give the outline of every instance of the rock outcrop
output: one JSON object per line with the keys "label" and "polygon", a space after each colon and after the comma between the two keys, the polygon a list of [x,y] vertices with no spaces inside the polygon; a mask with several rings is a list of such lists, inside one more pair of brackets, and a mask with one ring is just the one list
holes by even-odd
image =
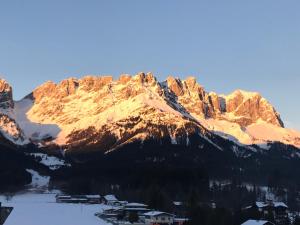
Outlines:
{"label": "rock outcrop", "polygon": [[4,79],[0,79],[0,108],[5,108],[3,109],[12,108],[14,107],[13,97],[12,88]]}

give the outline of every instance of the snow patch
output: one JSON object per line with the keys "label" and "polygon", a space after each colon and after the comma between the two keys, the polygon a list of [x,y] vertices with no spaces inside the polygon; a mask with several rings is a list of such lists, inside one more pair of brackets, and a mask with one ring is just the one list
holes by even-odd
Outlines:
{"label": "snow patch", "polygon": [[26,171],[30,173],[32,176],[32,181],[30,185],[28,186],[31,188],[38,189],[42,189],[47,188],[49,184],[50,178],[49,176],[44,176],[40,175],[37,171],[30,169],[26,169]]}

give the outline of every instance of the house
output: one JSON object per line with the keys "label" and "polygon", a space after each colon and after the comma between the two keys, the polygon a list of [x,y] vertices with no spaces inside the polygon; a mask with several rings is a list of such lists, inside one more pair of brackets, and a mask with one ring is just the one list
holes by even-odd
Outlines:
{"label": "house", "polygon": [[98,214],[98,216],[106,219],[111,218],[117,219],[120,215],[123,215],[123,210],[120,208],[109,208],[111,209],[107,209],[102,212]]}
{"label": "house", "polygon": [[268,203],[260,202],[256,202],[252,205],[244,208],[244,210],[250,211],[251,210],[257,210],[265,216],[266,216],[270,213],[269,212],[273,210],[273,207]]}
{"label": "house", "polygon": [[274,224],[268,221],[260,220],[249,220],[247,221],[240,225],[274,225]]}
{"label": "house", "polygon": [[1,201],[0,203],[0,225],[3,225],[7,219],[8,217],[11,213],[13,209],[12,207],[2,207]]}
{"label": "house", "polygon": [[56,194],[56,202],[61,203],[83,203],[96,204],[100,203],[101,199],[100,195],[62,195],[58,194],[57,196]]}
{"label": "house", "polygon": [[71,200],[71,196],[69,195],[63,195],[57,194],[56,197],[56,202],[59,203],[64,203],[68,201],[70,198]]}
{"label": "house", "polygon": [[285,225],[289,219],[288,216],[289,211],[288,210],[288,206],[284,203],[282,202],[268,201],[266,202],[256,202],[251,206],[244,208],[244,210],[253,211],[253,210],[257,210],[262,214],[262,218],[267,218],[270,216],[275,218],[276,224],[281,225]]}
{"label": "house", "polygon": [[285,203],[281,202],[273,202],[273,207],[274,207],[273,211],[276,224],[280,225],[284,225],[288,223],[289,221],[288,213],[289,213],[288,207]]}
{"label": "house", "polygon": [[156,211],[152,211],[148,212],[143,214],[143,215],[145,218],[145,224],[148,225],[169,225],[174,224],[174,221],[175,215],[164,212]]}
{"label": "house", "polygon": [[141,203],[127,203],[124,207],[123,209],[125,217],[128,217],[130,213],[137,213],[137,215],[142,216],[143,216],[143,214],[150,211],[150,209],[146,208],[149,206]]}
{"label": "house", "polygon": [[85,197],[87,196],[77,195],[58,195],[60,194],[56,195],[56,202],[61,203],[87,203],[88,201],[89,200]]}
{"label": "house", "polygon": [[172,224],[177,225],[183,225],[190,220],[187,218],[174,218],[174,223]]}
{"label": "house", "polygon": [[117,205],[119,201],[118,200],[115,195],[104,195],[106,196],[102,196],[101,199],[101,203],[108,205],[112,205],[111,206]]}
{"label": "house", "polygon": [[93,204],[97,204],[101,203],[101,196],[99,195],[86,195],[86,197],[88,201],[88,203]]}

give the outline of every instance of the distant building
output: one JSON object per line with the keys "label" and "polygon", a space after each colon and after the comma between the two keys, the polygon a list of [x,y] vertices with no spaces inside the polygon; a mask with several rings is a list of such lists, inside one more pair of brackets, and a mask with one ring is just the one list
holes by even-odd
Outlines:
{"label": "distant building", "polygon": [[140,216],[141,216],[145,215],[143,214],[150,211],[150,209],[148,209],[148,205],[147,205],[140,203],[128,203],[124,206],[123,210],[126,218],[127,217],[128,217],[130,213],[134,213],[133,212]]}
{"label": "distant building", "polygon": [[87,200],[88,198],[88,203],[98,204],[101,203],[101,196],[99,195],[86,195]]}
{"label": "distant building", "polygon": [[174,218],[174,225],[183,225],[190,220],[187,218]]}
{"label": "distant building", "polygon": [[0,225],[3,225],[7,219],[8,217],[11,213],[13,209],[12,207],[2,207],[1,201],[0,203]]}
{"label": "distant building", "polygon": [[148,225],[169,225],[174,224],[175,215],[164,212],[156,211],[151,211],[143,214],[145,218],[145,224]]}
{"label": "distant building", "polygon": [[244,210],[258,210],[258,211],[263,214],[261,215],[265,218],[269,216],[271,216],[275,218],[276,224],[280,225],[284,225],[287,223],[288,219],[288,211],[289,213],[288,207],[285,203],[281,202],[275,202],[269,201],[267,202],[256,202],[251,206],[246,207]]}
{"label": "distant building", "polygon": [[183,217],[187,215],[187,210],[186,205],[182,202],[178,201],[174,201],[173,204],[172,208],[173,207],[172,211],[173,209],[172,213],[178,216],[182,216]]}
{"label": "distant building", "polygon": [[84,203],[93,204],[97,204],[101,202],[101,196],[99,195],[63,195],[59,194],[57,195],[56,196],[56,202],[61,203]]}
{"label": "distant building", "polygon": [[115,195],[104,195],[106,196],[102,196],[101,199],[101,203],[108,205],[109,205],[113,206],[118,204],[119,202]]}
{"label": "distant building", "polygon": [[274,225],[274,224],[268,221],[260,220],[249,220],[247,221],[240,225]]}

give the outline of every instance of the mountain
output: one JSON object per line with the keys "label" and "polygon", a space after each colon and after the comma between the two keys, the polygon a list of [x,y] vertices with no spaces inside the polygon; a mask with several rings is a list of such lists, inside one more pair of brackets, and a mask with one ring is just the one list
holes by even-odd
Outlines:
{"label": "mountain", "polygon": [[206,91],[192,76],[182,80],[170,76],[160,83],[152,73],[140,73],[134,76],[124,74],[115,80],[110,76],[86,76],[80,79],[72,78],[64,80],[57,84],[50,81],[43,84],[19,101],[14,101],[12,88],[5,80],[0,80],[0,180],[11,178],[10,182],[2,183],[3,188],[15,183],[19,185],[31,183],[29,171],[51,177],[51,182],[66,183],[69,188],[80,186],[92,182],[106,180],[117,184],[142,183],[147,186],[150,181],[157,178],[163,183],[168,180],[176,185],[178,180],[187,181],[194,185],[195,177],[205,177],[225,179],[235,176],[245,179],[265,182],[276,171],[281,170],[281,182],[298,181],[300,167],[300,132],[285,128],[279,114],[269,102],[258,93],[237,90],[226,96]]}
{"label": "mountain", "polygon": [[81,79],[71,78],[64,80],[57,84],[49,81],[36,88],[33,92],[21,100],[14,102],[12,96],[12,89],[8,83],[3,80],[0,81],[0,125],[2,134],[8,139],[18,145],[33,143],[45,148],[55,148],[70,152],[94,150],[109,153],[126,145],[137,141],[142,143],[148,140],[163,140],[172,145],[191,145],[190,137],[197,136],[219,149],[224,149],[216,143],[215,139],[221,138],[234,142],[236,146],[250,147],[257,144],[260,148],[269,149],[271,143],[278,142],[300,148],[300,132],[285,128],[279,114],[269,102],[258,93],[238,90],[229,95],[218,95],[213,92],[208,92],[192,77],[182,80],[169,76],[166,81],[159,82],[152,73],[140,73],[134,76],[123,74],[116,81],[110,76],[86,76]]}

